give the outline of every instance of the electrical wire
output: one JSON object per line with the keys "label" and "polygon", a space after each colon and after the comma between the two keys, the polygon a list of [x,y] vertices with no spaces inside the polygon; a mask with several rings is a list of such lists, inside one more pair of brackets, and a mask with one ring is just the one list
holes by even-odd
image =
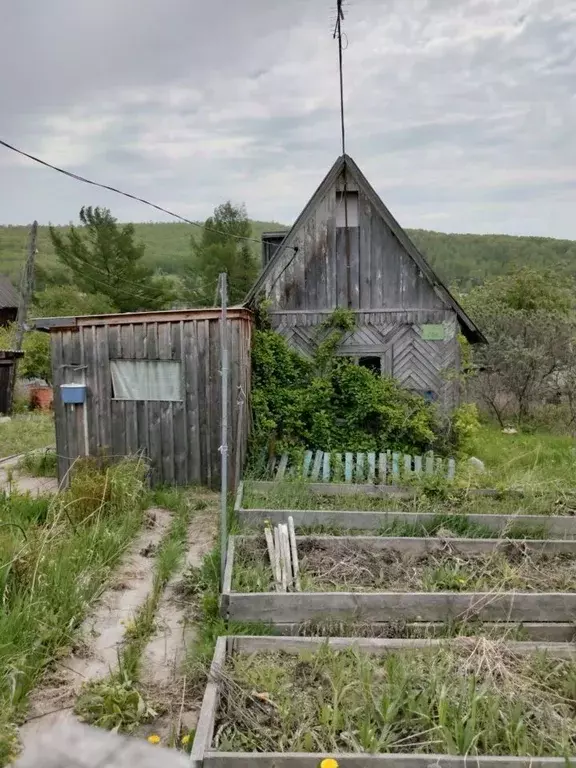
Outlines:
{"label": "electrical wire", "polygon": [[203,225],[145,199],[119,189],[87,178],[75,173],[66,170],[28,153],[0,139],[0,145],[39,164],[73,179],[105,190],[110,191],[148,206],[191,225],[212,233],[245,241],[255,242],[261,245],[261,240],[254,238],[223,231]]}

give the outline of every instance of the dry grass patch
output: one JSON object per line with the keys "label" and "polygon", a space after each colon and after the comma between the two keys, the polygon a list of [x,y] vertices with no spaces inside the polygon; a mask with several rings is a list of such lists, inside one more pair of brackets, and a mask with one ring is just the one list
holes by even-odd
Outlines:
{"label": "dry grass patch", "polygon": [[[437,552],[408,555],[392,548],[378,549],[352,539],[333,538],[328,540],[302,539],[298,542],[302,591],[362,591],[433,592],[444,591],[467,592],[516,591],[531,592],[568,592],[576,589],[576,557],[565,554],[540,554],[529,551],[521,542],[507,542],[496,551],[484,554],[467,555],[456,551],[447,543],[444,549]],[[236,549],[233,579],[233,590],[239,592],[257,592],[274,591],[274,583],[264,540],[257,538],[240,540]]]}

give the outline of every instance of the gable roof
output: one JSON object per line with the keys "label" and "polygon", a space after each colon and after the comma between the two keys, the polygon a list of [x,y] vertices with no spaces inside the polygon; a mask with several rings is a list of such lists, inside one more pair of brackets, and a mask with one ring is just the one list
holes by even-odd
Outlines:
{"label": "gable roof", "polygon": [[20,299],[18,291],[13,287],[12,283],[8,277],[2,276],[0,274],[0,309],[13,308],[18,308]]}
{"label": "gable roof", "polygon": [[284,268],[285,270],[298,250],[290,244],[292,235],[298,231],[345,169],[349,177],[355,181],[374,207],[404,250],[417,266],[440,297],[457,315],[463,334],[471,343],[486,343],[485,337],[433,270],[425,258],[393,216],[352,158],[348,155],[342,155],[336,161],[307,204],[262,272],[244,301],[250,305],[261,291],[270,275],[285,256],[290,249],[292,253]]}

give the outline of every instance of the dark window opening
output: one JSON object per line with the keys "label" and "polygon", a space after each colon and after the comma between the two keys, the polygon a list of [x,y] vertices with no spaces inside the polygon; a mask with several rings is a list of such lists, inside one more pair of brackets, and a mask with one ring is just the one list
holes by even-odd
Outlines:
{"label": "dark window opening", "polygon": [[380,357],[370,357],[360,357],[358,361],[359,365],[369,370],[376,375],[381,376],[381,361]]}

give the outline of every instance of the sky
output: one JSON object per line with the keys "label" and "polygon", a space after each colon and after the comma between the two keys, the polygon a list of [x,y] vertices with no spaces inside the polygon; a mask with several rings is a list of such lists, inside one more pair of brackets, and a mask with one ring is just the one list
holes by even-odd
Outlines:
{"label": "sky", "polygon": [[[72,0],[4,2],[0,38],[0,138],[65,169],[119,187],[199,221],[225,200],[245,203],[250,217],[289,224],[295,219],[340,152],[337,46],[332,37],[336,0],[105,0],[93,4]],[[344,63],[347,148],[402,226],[453,232],[526,234],[576,239],[576,0],[349,0],[344,4]],[[72,181],[0,147],[0,224],[65,223],[76,219],[81,205],[104,205],[122,221],[172,220],[143,205]]]}

